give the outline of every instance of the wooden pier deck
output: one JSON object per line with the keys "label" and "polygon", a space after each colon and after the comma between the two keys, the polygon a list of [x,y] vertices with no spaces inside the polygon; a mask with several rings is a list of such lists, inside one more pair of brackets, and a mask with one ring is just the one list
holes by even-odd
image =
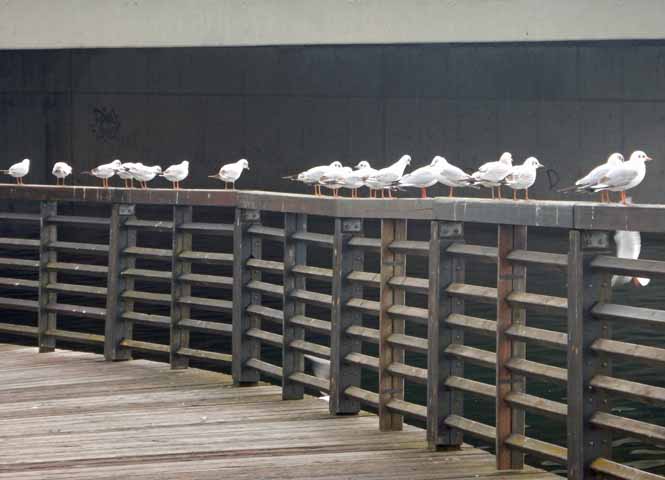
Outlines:
{"label": "wooden pier deck", "polygon": [[310,397],[295,401],[282,401],[280,387],[265,385],[255,387],[233,388],[229,376],[196,369],[172,370],[165,364],[142,360],[111,363],[94,354],[61,350],[40,355],[35,348],[0,344],[0,478],[17,480],[58,479],[246,479],[287,478],[310,479],[425,479],[500,478],[541,479],[557,477],[533,469],[517,472],[496,472],[493,455],[467,445],[455,452],[428,452],[422,429],[406,426],[402,432],[380,433],[377,428],[377,417],[366,412],[356,416],[329,416],[326,402]]}

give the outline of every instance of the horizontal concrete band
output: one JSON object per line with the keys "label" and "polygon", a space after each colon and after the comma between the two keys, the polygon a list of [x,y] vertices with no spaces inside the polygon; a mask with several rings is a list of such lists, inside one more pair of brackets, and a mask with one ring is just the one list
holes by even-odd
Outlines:
{"label": "horizontal concrete band", "polygon": [[620,39],[664,39],[665,10],[659,0],[562,0],[554,2],[550,0],[343,0],[134,0],[130,1],[86,0],[4,0],[0,2],[0,49],[202,46],[420,43],[591,40]]}
{"label": "horizontal concrete band", "polygon": [[7,201],[54,201],[75,202],[236,207],[257,210],[298,213],[345,218],[402,218],[418,220],[433,220],[522,225],[558,228],[594,230],[632,230],[646,232],[665,232],[665,205],[633,205],[605,204],[589,202],[527,201],[497,200],[469,198],[449,198],[417,199],[413,198],[385,199],[316,197],[307,195],[252,191],[142,189],[132,189],[89,187],[63,187],[36,185],[17,186],[13,185],[0,185],[0,199]]}

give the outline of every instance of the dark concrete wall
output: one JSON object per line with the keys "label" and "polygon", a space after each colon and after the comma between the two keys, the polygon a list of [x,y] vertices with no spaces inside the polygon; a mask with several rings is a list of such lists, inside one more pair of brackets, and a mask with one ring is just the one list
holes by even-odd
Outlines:
{"label": "dark concrete wall", "polygon": [[[199,187],[216,185],[205,177],[227,162],[246,156],[253,168],[238,185],[243,188],[302,191],[295,185],[277,178],[308,166],[338,160],[351,164],[365,158],[382,167],[405,153],[412,154],[414,167],[427,163],[439,153],[468,171],[509,149],[519,161],[532,154],[560,175],[562,184],[567,184],[616,150],[629,154],[633,149],[644,149],[657,160],[649,166],[650,175],[634,196],[640,201],[661,202],[665,165],[665,43],[598,43],[467,45],[347,46],[132,49],[36,51],[0,51],[0,163],[5,166],[27,156],[34,160],[33,182],[51,182],[50,167],[58,159],[70,162],[77,172],[119,156],[123,160],[166,166],[186,158],[192,162],[193,177],[186,185]],[[545,175],[540,176],[535,194],[556,198]],[[91,180],[78,175],[74,181],[81,184]]]}

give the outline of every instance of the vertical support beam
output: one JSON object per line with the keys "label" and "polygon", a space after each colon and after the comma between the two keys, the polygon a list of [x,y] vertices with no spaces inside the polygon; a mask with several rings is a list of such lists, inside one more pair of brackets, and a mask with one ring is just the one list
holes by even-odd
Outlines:
{"label": "vertical support beam", "polygon": [[41,353],[54,351],[56,343],[55,338],[47,334],[47,331],[56,329],[57,321],[57,317],[56,313],[47,311],[47,304],[57,302],[57,294],[47,291],[47,284],[57,282],[57,272],[47,270],[47,263],[57,261],[57,253],[48,247],[50,243],[57,240],[57,226],[48,222],[48,217],[53,216],[57,214],[57,202],[41,202],[40,239],[39,286],[38,296],[39,300],[38,323],[38,346]]}
{"label": "vertical support beam", "polygon": [[568,373],[567,393],[568,403],[567,429],[568,465],[568,478],[572,480],[595,478],[594,474],[588,467],[598,457],[611,458],[612,448],[612,436],[610,431],[593,428],[589,420],[596,411],[610,411],[609,398],[601,391],[595,390],[591,385],[591,379],[597,375],[611,375],[611,364],[606,355],[593,352],[590,347],[597,338],[611,338],[610,322],[594,319],[590,311],[596,303],[608,301],[611,294],[611,276],[606,273],[595,272],[591,268],[591,260],[598,254],[611,255],[612,250],[609,232],[591,231],[582,232],[574,230],[569,232],[568,275],[568,355],[567,359]]}
{"label": "vertical support beam", "polygon": [[512,308],[506,298],[514,291],[526,291],[526,267],[512,264],[506,257],[514,249],[527,249],[527,227],[519,225],[498,225],[497,284],[497,310],[496,343],[497,360],[496,365],[496,457],[498,469],[522,469],[524,465],[524,453],[510,449],[505,441],[512,434],[524,434],[525,424],[525,414],[523,410],[512,408],[505,398],[512,392],[525,392],[525,377],[513,374],[506,366],[511,358],[525,358],[526,350],[524,342],[513,341],[505,332],[515,324],[525,324],[526,314],[524,308]]}
{"label": "vertical support beam", "polygon": [[250,271],[246,265],[249,258],[261,258],[261,240],[248,234],[247,230],[249,226],[260,222],[260,212],[256,210],[251,210],[236,208],[235,212],[234,233],[233,280],[232,348],[232,372],[235,385],[255,385],[259,380],[259,372],[246,366],[246,362],[251,358],[260,358],[260,340],[246,337],[245,332],[251,328],[260,328],[260,320],[248,314],[246,310],[250,304],[261,304],[261,295],[250,291],[245,286],[253,279],[260,280],[260,273]]}
{"label": "vertical support beam", "polygon": [[446,356],[446,348],[451,344],[464,344],[463,329],[448,327],[444,322],[450,314],[464,314],[464,301],[460,298],[453,298],[445,292],[447,288],[453,282],[463,283],[465,278],[465,263],[464,258],[447,254],[446,251],[451,244],[464,242],[463,224],[458,222],[446,222],[432,221],[431,228],[429,263],[429,278],[430,292],[428,298],[429,317],[428,322],[428,397],[427,434],[429,447],[433,450],[441,448],[460,447],[463,440],[462,432],[448,428],[444,422],[446,417],[453,414],[463,416],[463,392],[449,389],[445,383],[447,378],[451,376],[464,377],[463,361]]}
{"label": "vertical support beam", "polygon": [[123,313],[133,310],[133,302],[127,302],[123,300],[122,295],[125,290],[133,289],[134,280],[122,277],[123,271],[134,266],[135,261],[124,255],[123,251],[127,248],[136,245],[136,229],[127,229],[124,223],[135,215],[135,205],[113,204],[111,210],[108,265],[104,353],[106,361],[131,360],[131,350],[120,346],[123,340],[132,338],[133,324],[123,319]]}
{"label": "vertical support beam", "polygon": [[347,329],[352,326],[362,326],[362,314],[351,310],[346,307],[347,302],[352,298],[362,298],[363,292],[362,285],[349,282],[346,277],[354,270],[362,271],[364,267],[364,253],[361,249],[348,247],[349,242],[353,235],[362,236],[363,228],[363,223],[361,219],[345,219],[335,218],[333,246],[332,314],[331,319],[331,362],[330,413],[335,415],[340,414],[357,414],[361,408],[358,401],[350,398],[343,393],[349,386],[360,386],[361,378],[361,370],[360,366],[347,364],[344,359],[347,355],[353,352],[361,353],[362,343],[360,339],[346,335]]}
{"label": "vertical support beam", "polygon": [[293,239],[294,233],[307,231],[307,216],[303,214],[284,213],[284,233],[283,256],[284,271],[283,276],[283,334],[282,357],[282,399],[287,400],[303,399],[304,393],[304,385],[290,380],[290,376],[295,373],[304,371],[304,357],[302,353],[289,347],[292,341],[305,339],[305,329],[291,324],[291,319],[296,316],[304,316],[306,305],[290,298],[290,292],[295,289],[305,289],[306,283],[305,277],[293,273],[293,268],[297,265],[305,265],[307,261],[307,247],[304,242]]}
{"label": "vertical support beam", "polygon": [[179,327],[179,321],[190,317],[190,306],[179,303],[179,299],[191,295],[191,286],[180,281],[180,276],[191,272],[191,262],[178,259],[181,253],[192,249],[192,233],[180,230],[181,225],[192,221],[192,206],[173,206],[172,255],[171,306],[170,349],[170,364],[172,369],[183,369],[189,367],[189,357],[177,354],[180,349],[189,347],[189,329]]}
{"label": "vertical support beam", "polygon": [[404,320],[392,319],[388,313],[390,306],[404,304],[405,298],[405,289],[392,287],[389,282],[392,277],[405,275],[406,269],[406,255],[393,252],[389,247],[393,241],[406,240],[407,236],[407,220],[384,219],[381,225],[380,309],[379,326],[379,423],[381,431],[401,430],[403,423],[402,415],[390,412],[386,405],[393,399],[404,399],[404,381],[403,377],[391,374],[387,368],[394,362],[404,362],[404,349],[392,345],[386,340],[393,334],[404,333]]}

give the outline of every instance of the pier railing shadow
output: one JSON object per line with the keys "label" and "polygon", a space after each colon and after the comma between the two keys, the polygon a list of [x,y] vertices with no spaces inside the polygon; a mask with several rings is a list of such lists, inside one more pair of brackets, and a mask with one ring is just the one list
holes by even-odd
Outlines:
{"label": "pier railing shadow", "polygon": [[[662,478],[612,460],[612,433],[625,434],[651,444],[665,444],[665,427],[617,415],[612,410],[613,400],[623,398],[660,406],[665,405],[665,389],[613,376],[613,362],[624,361],[665,365],[665,349],[613,340],[612,324],[632,322],[656,329],[665,327],[665,311],[611,303],[611,276],[665,278],[665,261],[616,259],[611,231],[665,232],[665,207],[644,205],[619,206],[594,203],[460,199],[337,199],[263,192],[202,190],[143,190],[1,185],[0,198],[16,211],[0,213],[0,221],[11,223],[18,236],[0,238],[3,270],[32,272],[19,278],[0,277],[2,312],[32,312],[34,322],[0,323],[0,332],[35,338],[42,353],[54,350],[58,340],[102,346],[107,361],[131,360],[133,350],[167,355],[173,369],[187,368],[191,358],[229,366],[236,385],[253,385],[264,375],[282,382],[284,400],[301,399],[308,387],[330,394],[330,414],[354,414],[366,405],[378,411],[380,430],[399,430],[405,417],[426,422],[430,448],[458,448],[466,435],[494,444],[498,469],[522,469],[525,453],[567,466],[569,478]],[[564,272],[566,297],[528,292],[526,271],[533,266]],[[567,448],[526,435],[525,412],[558,420],[567,433]],[[568,233],[568,252],[541,252],[527,249],[528,230],[540,228],[560,229]],[[495,426],[464,417],[464,397],[479,396],[495,404]],[[484,246],[465,243],[465,225],[471,222],[497,226],[497,245]],[[529,327],[526,313],[533,310],[567,318],[567,332]],[[497,273],[494,286],[467,284],[466,270],[476,262],[495,265]],[[533,361],[526,355],[528,343],[562,352],[567,368]],[[75,317],[104,324],[103,335],[62,329],[58,316]],[[527,393],[527,379],[559,385],[566,393],[560,400],[546,399]],[[226,353],[192,346],[190,334],[225,337],[230,347]],[[134,326],[169,330],[169,345],[134,338]],[[311,375],[304,366],[307,355],[330,361],[329,378]],[[62,215],[59,204],[75,205],[98,204],[99,216]],[[496,351],[472,347],[463,341],[466,332],[495,339]],[[465,363],[494,371],[494,384],[465,376]],[[479,302],[497,308],[493,320],[467,314],[468,307]],[[427,387],[427,404],[419,404],[406,399],[413,384]],[[410,222],[429,223],[429,238],[410,238]],[[282,363],[269,363],[260,353],[265,345],[282,350]],[[200,236],[216,237],[217,251],[200,251],[195,240]],[[107,243],[86,242],[85,228],[108,232]],[[143,232],[161,232],[168,249],[145,242]],[[196,221],[199,208],[214,209],[219,222]],[[377,376],[377,391],[364,389],[360,379],[367,371]],[[427,276],[413,276],[407,266],[412,262],[425,263]],[[172,210],[167,219],[142,214],[157,206]],[[71,295],[94,299],[97,306],[66,303]],[[33,260],[11,255],[12,250],[34,251]],[[97,259],[87,263],[67,261],[70,254]],[[81,277],[97,280],[76,283]]]}

